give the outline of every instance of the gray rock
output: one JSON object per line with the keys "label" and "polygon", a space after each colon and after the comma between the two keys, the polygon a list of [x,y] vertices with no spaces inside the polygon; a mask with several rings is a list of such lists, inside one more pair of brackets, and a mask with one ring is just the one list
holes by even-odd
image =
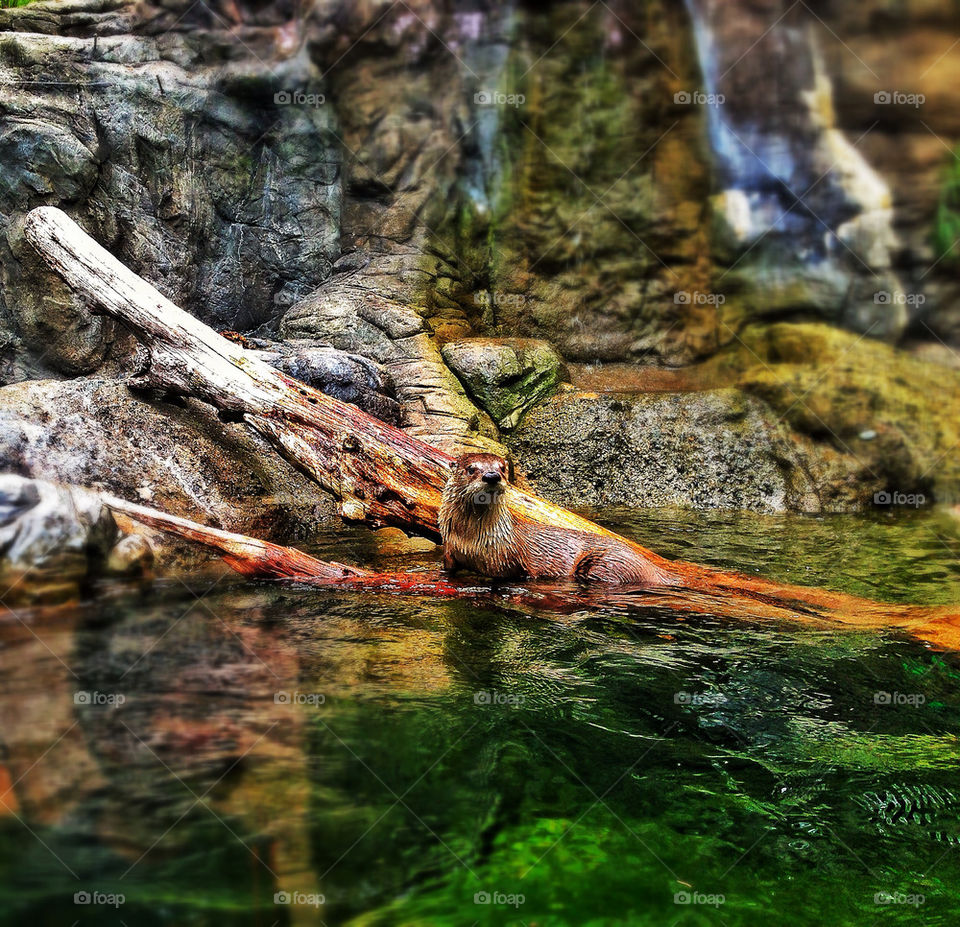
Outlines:
{"label": "gray rock", "polygon": [[71,593],[84,581],[102,570],[118,533],[112,515],[95,494],[75,487],[60,486],[44,481],[35,481],[10,473],[1,473],[0,479],[0,581],[3,585],[5,603],[53,599]]}
{"label": "gray rock", "polygon": [[[429,50],[414,51],[418,25],[377,24],[377,16],[342,3],[321,4],[301,18],[290,5],[203,4],[148,2],[131,7],[95,0],[0,13],[0,73],[16,80],[0,119],[0,148],[5,168],[0,187],[0,216],[21,215],[39,203],[60,205],[124,263],[189,312],[215,328],[272,335],[281,316],[298,313],[303,325],[285,327],[280,336],[327,340],[334,348],[389,365],[407,430],[451,448],[495,446],[496,428],[472,403],[443,363],[433,339],[471,333],[453,293],[462,273],[426,245],[438,203],[444,210],[457,176],[455,159],[443,159],[461,134],[449,112],[463,107],[462,94],[443,69],[433,68],[419,92],[438,109],[410,106],[410,90],[360,69],[339,68],[359,81],[327,86],[321,62],[340,60],[342,38],[383,58],[382,41],[389,37],[396,60],[429,60]],[[116,371],[131,342],[69,292],[24,248],[14,225],[0,241],[0,382]],[[294,361],[281,349],[279,366],[388,421],[400,421],[400,409],[371,367],[321,351]],[[337,284],[363,276],[353,292],[373,299],[370,316],[356,316],[356,340],[307,319],[318,298],[313,294],[332,274],[335,261]],[[321,105],[298,104],[295,93],[325,95]],[[353,309],[350,288],[345,300],[334,296],[333,306]],[[374,111],[404,113],[381,123]]]}
{"label": "gray rock", "polygon": [[6,358],[6,369],[0,369],[0,382],[5,383],[27,379],[31,371],[46,369],[70,376],[91,373],[101,368],[115,341],[123,336],[109,317],[92,313],[82,297],[70,290],[60,277],[49,271],[42,260],[22,235],[20,219],[8,226],[6,239],[15,263],[11,268],[0,259],[0,271],[3,277],[3,296],[11,321],[18,335],[10,334],[11,342],[0,356]]}
{"label": "gray rock", "polygon": [[327,344],[310,340],[292,340],[288,342],[276,342],[252,338],[246,340],[261,359],[285,373],[339,400],[353,404],[369,414],[392,424],[399,424],[401,413],[390,374],[383,366],[361,355],[338,350]]}
{"label": "gray rock", "polygon": [[536,491],[558,504],[574,507],[616,505],[643,507],[733,508],[769,512],[819,509],[818,497],[784,429],[765,405],[733,389],[677,394],[597,394],[570,390],[561,392],[529,411],[507,442],[515,459]]}
{"label": "gray rock", "polygon": [[8,333],[0,371],[5,380],[96,371],[111,347],[114,326],[91,315],[44,270],[19,252],[15,235],[2,235],[8,219],[41,204],[58,204],[122,261],[187,310],[217,328],[249,330],[278,316],[328,276],[338,249],[342,189],[338,181],[340,157],[331,106],[284,105],[273,100],[276,93],[298,89],[321,92],[319,71],[306,55],[280,57],[281,32],[262,28],[238,42],[224,16],[213,16],[205,4],[175,10],[91,0],[0,11],[0,74],[6,89],[0,121],[0,278],[0,328]]}
{"label": "gray rock", "polygon": [[494,422],[471,402],[459,380],[448,368],[425,320],[413,309],[397,301],[373,294],[358,283],[339,280],[335,277],[308,298],[298,303],[282,319],[278,332],[285,340],[320,339],[341,350],[373,358],[387,370],[396,388],[397,398],[403,407],[402,426],[411,434],[452,453],[474,448],[504,453]]}
{"label": "gray rock", "polygon": [[311,534],[336,518],[333,500],[285,461],[265,442],[241,425],[222,423],[210,408],[194,401],[178,404],[148,400],[116,380],[90,380],[25,382],[0,388],[0,470],[95,489],[105,489],[122,497],[215,526],[260,536],[293,537]]}
{"label": "gray rock", "polygon": [[468,393],[480,407],[487,411],[501,429],[514,429],[526,410],[553,393],[565,375],[565,368],[561,357],[548,342],[534,339],[505,339],[475,338],[445,344],[441,355],[464,385]]}

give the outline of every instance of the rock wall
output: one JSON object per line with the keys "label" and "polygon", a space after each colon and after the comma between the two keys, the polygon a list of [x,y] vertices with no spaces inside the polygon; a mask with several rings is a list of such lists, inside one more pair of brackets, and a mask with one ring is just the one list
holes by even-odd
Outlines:
{"label": "rock wall", "polygon": [[[227,28],[204,28],[194,12],[107,2],[65,2],[0,12],[0,80],[8,90],[0,117],[0,156],[4,165],[0,201],[3,224],[39,204],[55,204],[67,210],[87,231],[174,301],[217,328],[249,330],[269,320],[326,278],[338,253],[341,200],[339,147],[331,129],[332,111],[324,106],[283,105],[274,94],[307,79],[313,68],[304,56],[291,56],[272,66],[280,39],[268,28],[248,28],[241,43]],[[94,318],[58,286],[40,285],[41,275],[27,266],[13,229],[0,242],[1,316],[6,334],[3,375],[6,381],[44,373],[67,375],[92,372],[100,365],[114,335],[110,324]]]}
{"label": "rock wall", "polygon": [[[37,204],[58,204],[135,271],[210,325],[262,338],[279,362],[309,369],[340,394],[362,396],[412,433],[447,449],[512,447],[529,459],[599,419],[605,399],[550,400],[569,364],[575,380],[588,365],[678,366],[703,361],[725,371],[708,396],[639,398],[623,378],[624,406],[648,411],[604,424],[625,431],[623,455],[642,447],[651,417],[693,420],[716,453],[701,461],[717,482],[739,479],[736,440],[746,402],[756,435],[757,483],[744,492],[699,493],[647,479],[645,501],[816,510],[862,505],[878,487],[915,483],[949,494],[955,477],[925,477],[947,450],[938,437],[924,444],[910,428],[910,402],[882,403],[900,357],[860,383],[882,415],[880,433],[906,435],[913,452],[861,468],[840,437],[800,416],[820,382],[832,396],[844,393],[810,355],[803,362],[814,378],[795,396],[764,379],[760,332],[814,320],[904,342],[933,365],[933,382],[949,367],[948,345],[960,344],[960,312],[951,252],[939,256],[931,233],[957,124],[948,35],[960,33],[960,13],[928,3],[870,3],[863,16],[836,2],[809,5],[644,1],[444,4],[434,0],[289,3],[65,0],[0,11],[0,77],[8,91],[0,112],[0,382],[116,375],[127,367],[133,344],[46,273],[19,234],[18,218]],[[733,131],[768,163],[789,165],[766,176],[723,154]],[[685,440],[662,449],[664,473],[694,473]],[[588,441],[564,449],[583,471],[599,445]],[[573,495],[592,505],[608,498],[585,477]],[[873,364],[875,356],[853,340],[835,355]],[[875,93],[926,93],[925,109]],[[292,359],[279,341],[298,341],[314,360]],[[932,398],[914,397],[940,437]],[[770,235],[763,224],[778,207],[788,216]],[[729,97],[723,111],[702,96],[709,91]],[[803,473],[787,480],[783,462],[793,460]]]}
{"label": "rock wall", "polygon": [[719,191],[711,198],[717,268],[713,289],[727,298],[720,320],[732,333],[747,323],[765,317],[821,318],[875,337],[898,338],[908,322],[907,305],[897,300],[877,299],[877,293],[896,293],[902,290],[891,260],[897,241],[892,228],[892,198],[888,185],[835,122],[832,81],[824,63],[816,14],[807,5],[783,2],[732,5],[711,0],[688,0],[706,91],[702,96]]}
{"label": "rock wall", "polygon": [[[956,280],[960,260],[960,226],[947,220],[960,210],[960,200],[956,198],[957,149],[960,144],[960,57],[955,43],[960,31],[960,8],[956,4],[908,0],[904,2],[870,2],[854,6],[832,1],[818,7],[825,24],[822,34],[827,68],[832,77],[838,124],[889,185],[893,196],[894,230],[901,245],[894,258],[912,321],[908,336],[925,342],[941,339],[953,347],[960,345],[960,286]],[[953,177],[953,196],[946,195]],[[942,208],[948,215],[937,219]]]}
{"label": "rock wall", "polygon": [[472,67],[465,80],[475,102],[468,124],[467,174],[459,209],[449,223],[458,251],[474,270],[464,309],[480,329],[502,336],[551,337],[569,360],[587,361],[658,357],[684,360],[710,352],[718,346],[714,306],[677,303],[677,291],[707,289],[711,251],[703,207],[710,190],[706,151],[697,108],[675,104],[675,96],[700,84],[686,15],[678,5],[663,2],[594,4],[584,2],[520,8],[497,35],[476,40],[498,67]]}

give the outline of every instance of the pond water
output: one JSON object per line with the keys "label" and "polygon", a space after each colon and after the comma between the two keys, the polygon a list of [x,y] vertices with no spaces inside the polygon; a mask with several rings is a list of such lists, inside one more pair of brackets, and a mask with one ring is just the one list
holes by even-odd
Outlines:
{"label": "pond water", "polygon": [[[0,923],[42,925],[522,924],[527,925],[954,925],[960,922],[960,661],[904,634],[671,613],[667,607],[531,614],[495,600],[456,602],[252,584],[213,567],[183,581],[108,586],[80,606],[6,616],[0,626],[2,753],[0,765]],[[960,603],[959,522],[942,513],[904,513],[891,517],[783,518],[604,511],[597,518],[669,555],[898,602]],[[358,530],[320,540],[319,555],[392,568],[435,563],[436,552]]]}

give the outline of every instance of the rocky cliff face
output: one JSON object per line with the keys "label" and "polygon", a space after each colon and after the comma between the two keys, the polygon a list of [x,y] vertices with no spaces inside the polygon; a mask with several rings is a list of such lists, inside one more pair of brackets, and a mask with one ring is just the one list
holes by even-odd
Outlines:
{"label": "rocky cliff face", "polygon": [[[866,402],[837,432],[797,413],[821,393],[842,397],[852,374],[826,365],[810,384],[778,394],[759,372],[792,360],[756,352],[757,334],[775,323],[820,321],[875,338],[914,341],[950,384],[948,345],[960,344],[960,312],[949,253],[938,254],[931,236],[957,131],[949,35],[960,33],[960,14],[922,3],[871,3],[862,17],[836,4],[643,3],[465,4],[319,1],[308,3],[65,0],[0,11],[0,77],[8,91],[0,106],[0,381],[115,375],[125,369],[134,345],[45,272],[18,235],[18,217],[40,203],[60,205],[129,266],[206,323],[272,340],[297,341],[332,370],[331,388],[368,395],[413,433],[449,449],[512,446],[529,458],[563,445],[561,431],[581,430],[585,439],[562,451],[588,461],[605,455],[610,429],[647,429],[652,415],[687,416],[718,452],[701,457],[717,486],[738,472],[736,448],[746,408],[760,475],[747,492],[699,494],[696,483],[643,501],[810,509],[857,506],[879,488],[928,481],[924,464],[859,467],[842,428],[877,432]],[[580,384],[600,365],[675,365],[707,362],[709,396],[626,400],[636,414],[610,417],[605,393],[567,394],[523,426],[523,415],[554,390],[565,361]],[[538,339],[552,371],[545,381],[517,352],[515,339]],[[663,472],[686,473],[684,425],[657,451],[671,458]],[[903,431],[906,403],[882,404],[882,433]],[[609,378],[608,388],[635,394],[630,375]],[[598,504],[608,497],[585,481],[581,500]],[[842,354],[872,362],[854,336]],[[946,438],[926,449],[933,457],[947,453]],[[622,447],[651,448],[635,433]],[[880,373],[869,389],[889,392]],[[804,476],[785,477],[793,459]]]}
{"label": "rocky cliff face", "polygon": [[[284,86],[296,87],[310,72],[310,63],[294,55],[277,68],[268,64],[280,40],[268,29],[251,29],[243,46],[211,12],[209,23],[198,22],[194,13],[110,3],[41,4],[1,14],[0,26],[0,79],[8,89],[0,121],[0,156],[4,165],[0,212],[8,220],[37,205],[53,203],[66,209],[95,237],[168,296],[216,328],[249,330],[272,318],[325,279],[339,253],[340,159],[329,107],[278,103],[275,93]],[[39,287],[37,273],[25,273],[21,262],[30,261],[10,233],[0,247],[4,287],[3,306],[7,332],[6,379],[39,372],[88,373],[100,365],[115,333],[55,285]]]}

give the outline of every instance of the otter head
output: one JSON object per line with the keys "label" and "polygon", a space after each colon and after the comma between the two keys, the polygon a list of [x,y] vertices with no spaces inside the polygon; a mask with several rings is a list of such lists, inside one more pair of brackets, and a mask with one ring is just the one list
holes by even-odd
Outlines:
{"label": "otter head", "polygon": [[460,456],[452,466],[452,472],[448,484],[455,492],[460,501],[480,506],[495,503],[501,496],[505,486],[512,477],[512,470],[509,463],[503,458],[497,455],[488,453],[473,453]]}

